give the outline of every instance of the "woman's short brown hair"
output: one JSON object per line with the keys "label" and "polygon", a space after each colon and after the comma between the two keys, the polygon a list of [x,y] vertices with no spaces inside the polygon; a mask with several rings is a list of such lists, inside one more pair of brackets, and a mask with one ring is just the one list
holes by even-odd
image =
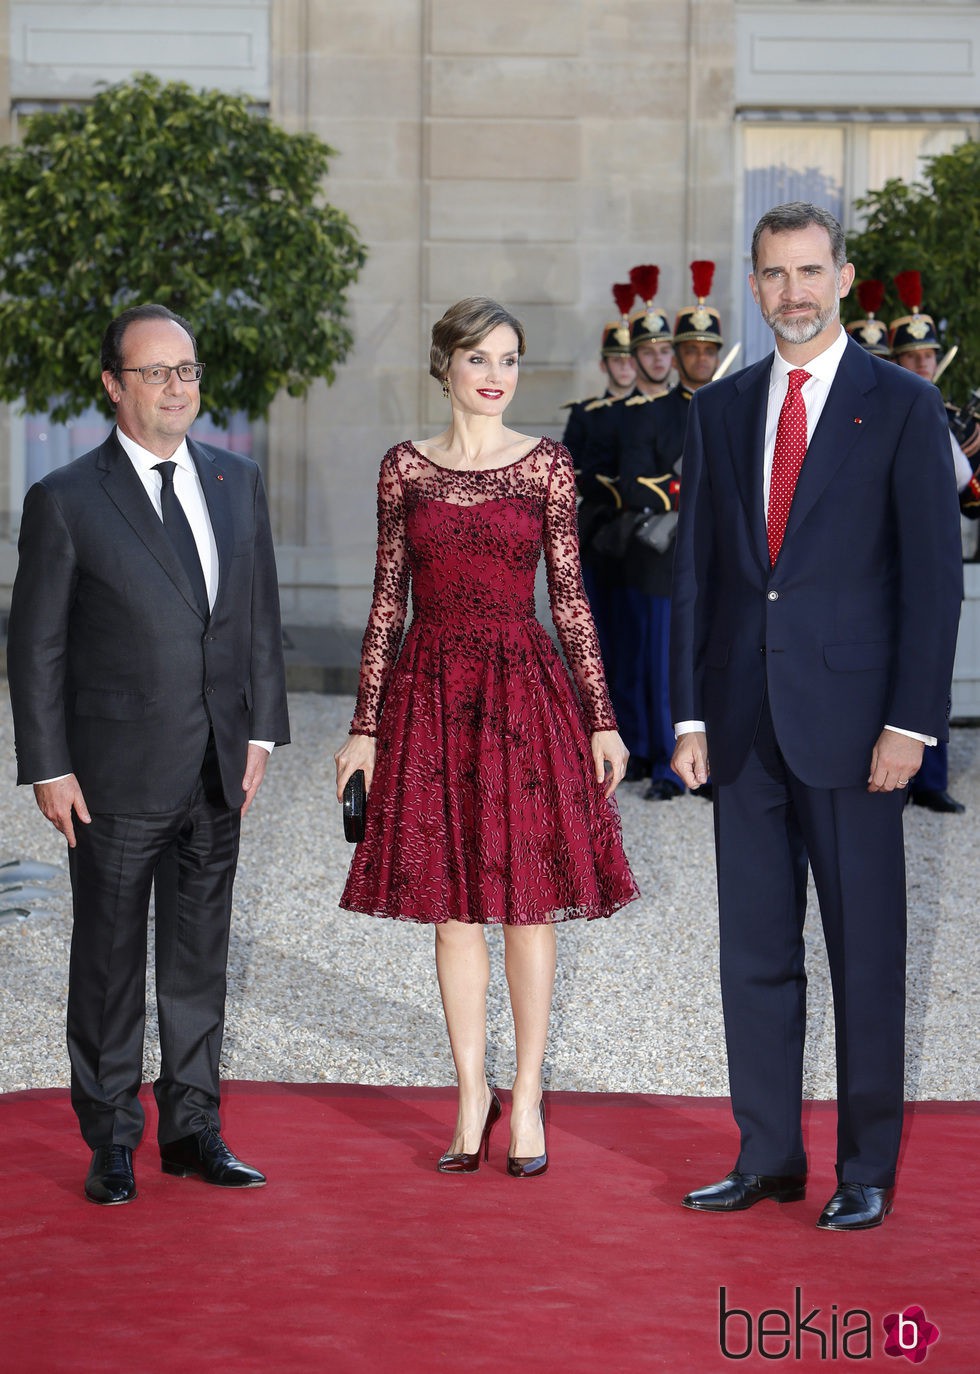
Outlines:
{"label": "woman's short brown hair", "polygon": [[517,350],[519,357],[525,353],[526,339],[524,328],[518,319],[497,302],[485,297],[469,297],[456,302],[433,327],[430,354],[430,375],[441,382],[446,378],[453,353],[457,348],[468,349],[476,347],[491,332],[500,325],[508,325],[514,330],[518,341]]}

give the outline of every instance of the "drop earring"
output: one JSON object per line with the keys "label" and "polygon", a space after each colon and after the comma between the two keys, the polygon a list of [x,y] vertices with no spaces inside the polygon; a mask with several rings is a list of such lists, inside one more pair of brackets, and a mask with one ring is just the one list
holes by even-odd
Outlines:
{"label": "drop earring", "polygon": [[447,401],[450,397],[450,391],[447,379],[442,381],[442,392],[443,396]]}

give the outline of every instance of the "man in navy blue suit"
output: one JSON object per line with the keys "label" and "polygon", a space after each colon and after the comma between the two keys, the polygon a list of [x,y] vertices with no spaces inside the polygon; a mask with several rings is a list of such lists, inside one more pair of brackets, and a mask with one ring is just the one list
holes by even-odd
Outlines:
{"label": "man in navy blue suit", "polygon": [[903,1114],[906,905],[902,812],[908,783],[921,764],[924,745],[946,737],[951,676],[962,586],[958,509],[944,410],[935,388],[862,350],[840,327],[839,302],[855,278],[840,224],[825,210],[799,202],[770,209],[754,229],[750,286],[777,345],[765,360],[698,391],[690,404],[675,562],[671,626],[671,695],[677,742],[672,765],[690,788],[713,779],[720,924],[721,977],[732,1104],[741,1142],[735,1168],[722,1182],[689,1193],[683,1205],[701,1211],[740,1211],[767,1197],[783,1202],[804,1198],[807,1167],[801,1125],[806,980],[803,936],[808,862],[813,871],[828,951],[835,1006],[838,1101],[837,1188],[816,1224],[826,1230],[857,1230],[879,1225],[891,1209]]}

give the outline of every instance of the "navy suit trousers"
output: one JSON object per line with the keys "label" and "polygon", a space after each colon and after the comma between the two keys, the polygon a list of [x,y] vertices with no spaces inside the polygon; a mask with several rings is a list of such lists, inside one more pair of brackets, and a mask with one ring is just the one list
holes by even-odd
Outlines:
{"label": "navy suit trousers", "polygon": [[772,1175],[805,1173],[806,1161],[801,1122],[806,1001],[803,930],[806,906],[808,860],[813,872],[828,954],[834,1001],[838,1102],[837,1170],[840,1180],[885,1187],[894,1184],[903,1116],[906,901],[902,814],[905,791],[871,794],[863,787],[824,789],[808,787],[788,769],[778,745],[767,703],[750,756],[735,782],[714,788],[720,915],[721,977],[733,1112],[740,1131],[741,1147],[736,1167],[745,1172]]}

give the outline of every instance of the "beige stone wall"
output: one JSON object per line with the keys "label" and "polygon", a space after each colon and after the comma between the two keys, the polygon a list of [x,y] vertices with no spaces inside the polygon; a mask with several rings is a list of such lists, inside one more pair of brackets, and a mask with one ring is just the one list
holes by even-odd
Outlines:
{"label": "beige stone wall", "polygon": [[[270,8],[271,115],[292,130],[312,130],[337,150],[326,194],[352,217],[369,246],[370,258],[351,300],[356,349],[332,388],[320,384],[305,401],[280,400],[271,415],[269,484],[279,554],[285,618],[292,623],[363,623],[370,597],[374,547],[374,493],[379,457],[397,439],[435,433],[445,414],[438,386],[427,376],[428,330],[447,305],[464,294],[496,294],[526,321],[530,345],[510,420],[531,433],[562,433],[562,403],[595,390],[597,338],[613,307],[609,287],[639,261],[661,265],[660,303],[672,310],[690,300],[687,264],[697,256],[719,262],[713,301],[730,318],[734,198],[734,0],[499,0],[488,8],[447,0],[276,0]],[[10,0],[0,0],[0,117],[9,113]],[[0,512],[21,504],[9,485],[5,408],[0,408]],[[0,588],[10,586],[15,548],[0,539]]]}
{"label": "beige stone wall", "polygon": [[597,338],[613,307],[609,289],[638,261],[661,265],[660,303],[672,310],[690,301],[689,261],[707,256],[719,263],[712,300],[730,318],[733,296],[730,269],[735,199],[733,105],[734,0],[501,0],[486,9],[449,0],[362,0],[348,6],[311,0],[275,0],[272,23],[272,114],[289,128],[312,130],[338,150],[326,192],[351,215],[369,245],[370,259],[352,298],[357,348],[332,388],[318,387],[305,402],[278,402],[270,429],[270,478],[287,621],[362,623],[369,602],[374,540],[374,490],[379,459],[393,441],[435,433],[445,415],[438,385],[427,376],[428,329],[449,303],[465,294],[495,294],[522,316],[530,345],[510,420],[531,433],[562,433],[561,403],[594,389]]}

